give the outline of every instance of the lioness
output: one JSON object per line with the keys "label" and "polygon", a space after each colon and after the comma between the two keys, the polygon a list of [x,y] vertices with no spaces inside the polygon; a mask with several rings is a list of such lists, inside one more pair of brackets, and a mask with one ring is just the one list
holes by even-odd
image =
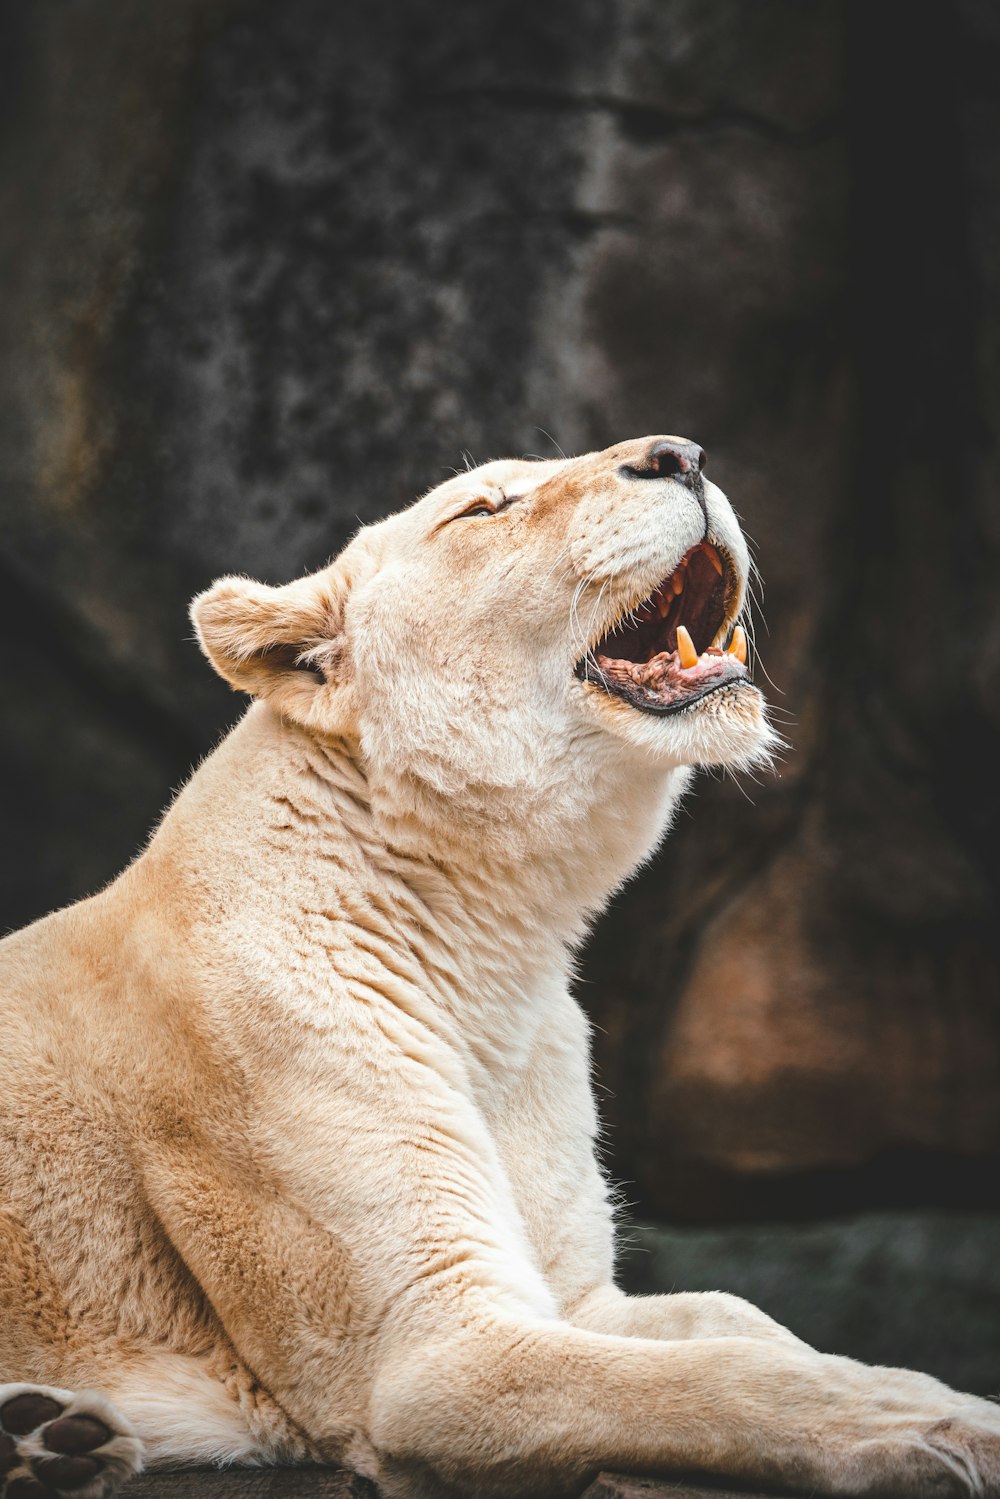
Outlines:
{"label": "lioness", "polygon": [[574,949],[610,894],[658,844],[696,764],[751,764],[774,742],[745,661],[746,545],[726,497],[702,476],[703,454],[684,439],[648,437],[575,459],[493,462],[442,484],[407,510],[361,532],[331,566],[282,588],[223,578],[192,604],[201,646],[218,673],[257,701],[175,801],[146,850],[109,888],[2,943],[0,1233],[0,1446],[3,1494],[105,1496],[142,1463],[336,1461],[372,1477],[388,1496],[571,1494],[599,1467],[699,1471],[829,1493],[994,1494],[1000,1484],[1000,1409],[921,1375],[820,1355],[751,1306],[725,1293],[627,1298],[613,1285],[613,1210],[596,1153],[587,1023],[569,991]]}

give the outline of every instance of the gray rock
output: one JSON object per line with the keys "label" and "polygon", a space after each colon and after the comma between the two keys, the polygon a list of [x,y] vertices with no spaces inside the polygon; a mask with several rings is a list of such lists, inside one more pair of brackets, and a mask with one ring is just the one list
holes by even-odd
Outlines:
{"label": "gray rock", "polygon": [[958,1388],[989,1395],[1000,1394],[1000,1222],[993,1216],[970,1214],[872,1214],[820,1224],[767,1224],[734,1229],[674,1229],[647,1224],[630,1225],[621,1270],[622,1283],[636,1293],[723,1290],[746,1298],[821,1351],[849,1356],[868,1363],[921,1369]]}
{"label": "gray rock", "polygon": [[667,849],[624,893],[584,956],[582,993],[594,1017],[617,1173],[635,1184],[646,1212],[693,1221],[882,1205],[996,1207],[1000,1127],[995,910],[1000,878],[998,803],[976,765],[999,759],[997,359],[1000,134],[991,7],[968,0],[945,13],[787,0],[472,0],[443,17],[431,0],[383,0],[333,9],[319,0],[180,0],[152,7],[111,0],[53,6],[10,0],[0,21],[0,272],[5,290],[0,367],[0,652],[4,697],[0,925],[17,925],[110,879],[139,847],[169,794],[239,709],[192,646],[186,601],[222,570],[282,580],[326,560],[359,523],[387,513],[473,456],[590,448],[642,430],[690,432],[747,520],[769,584],[761,654],[794,745],[778,778],[751,788],[705,777]]}

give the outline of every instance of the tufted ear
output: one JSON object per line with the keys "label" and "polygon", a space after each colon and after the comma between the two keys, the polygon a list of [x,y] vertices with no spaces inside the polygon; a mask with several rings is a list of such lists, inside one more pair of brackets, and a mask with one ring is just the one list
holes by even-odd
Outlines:
{"label": "tufted ear", "polygon": [[343,669],[342,627],[347,584],[334,567],[281,587],[273,587],[240,577],[223,577],[192,601],[190,613],[202,649],[217,672],[236,689],[268,699],[291,716],[303,721],[310,716],[319,689],[336,678]]}

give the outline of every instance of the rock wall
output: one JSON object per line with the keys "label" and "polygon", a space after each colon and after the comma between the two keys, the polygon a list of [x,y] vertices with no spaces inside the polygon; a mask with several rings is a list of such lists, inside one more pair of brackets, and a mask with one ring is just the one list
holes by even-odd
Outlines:
{"label": "rock wall", "polygon": [[697,437],[755,540],[766,585],[758,652],[791,746],[778,778],[747,786],[705,776],[665,851],[616,902],[585,955],[582,995],[593,1016],[615,1167],[647,1213],[697,1218],[884,1204],[994,1205],[1000,1143],[1000,985],[995,930],[1000,850],[995,774],[1000,724],[998,549],[1000,20],[985,0],[901,10],[886,0],[466,0],[370,0],[362,7],[266,0],[79,0],[71,6],[9,0],[0,22],[0,276],[6,292],[0,364],[0,669],[4,698],[0,921],[12,926],[98,887],[134,853],[169,793],[239,709],[191,645],[185,602],[219,571],[244,571],[278,582],[327,559],[359,523],[396,508],[464,459],[600,447],[623,436],[668,430]]}
{"label": "rock wall", "polygon": [[1000,1221],[995,1214],[879,1212],[815,1223],[676,1227],[630,1224],[619,1277],[630,1294],[725,1290],[748,1299],[819,1351],[851,1357],[870,1364],[908,1367],[928,1373],[959,1389],[992,1396],[996,1389],[996,1352],[1000,1335]]}

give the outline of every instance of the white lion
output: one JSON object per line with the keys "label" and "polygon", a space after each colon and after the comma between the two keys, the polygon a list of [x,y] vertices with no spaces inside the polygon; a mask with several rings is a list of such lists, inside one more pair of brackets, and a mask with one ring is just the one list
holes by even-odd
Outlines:
{"label": "white lion", "polygon": [[361,532],[330,567],[282,588],[224,578],[193,603],[198,638],[217,671],[258,700],[176,800],[146,850],[107,890],[6,939],[0,950],[0,1127],[0,1491],[103,1497],[142,1463],[331,1461],[371,1476],[388,1496],[570,1494],[598,1469],[691,1470],[833,1494],[997,1494],[1000,1490],[1000,1409],[921,1375],[820,1355],[746,1303],[723,1293],[626,1298],[613,1284],[613,1213],[597,1158],[587,1023],[569,991],[574,948],[611,893],[656,847],[696,764],[747,764],[766,755],[773,738],[745,664],[746,545],[724,494],[701,477],[701,451],[681,439],[648,437],[574,460],[492,463],[445,483],[404,512]]}

